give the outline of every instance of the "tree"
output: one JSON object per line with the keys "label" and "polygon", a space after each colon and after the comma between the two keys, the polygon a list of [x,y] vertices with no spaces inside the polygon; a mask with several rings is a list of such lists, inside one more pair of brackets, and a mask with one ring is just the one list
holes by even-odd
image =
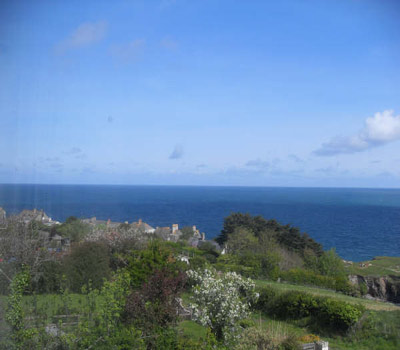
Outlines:
{"label": "tree", "polygon": [[240,227],[245,228],[252,232],[256,237],[260,239],[260,243],[265,244],[269,242],[275,241],[280,245],[303,256],[305,250],[312,251],[316,256],[320,256],[323,252],[322,246],[309,237],[306,233],[301,234],[298,228],[280,224],[275,220],[268,220],[268,221],[261,216],[252,216],[249,214],[237,213],[233,213],[224,219],[224,226],[220,235],[216,239],[219,244],[225,243],[235,230]]}
{"label": "tree", "polygon": [[180,240],[186,241],[192,237],[193,237],[194,232],[192,227],[188,226],[185,226],[180,229],[180,230],[182,234],[180,237]]}
{"label": "tree", "polygon": [[202,271],[197,271],[189,270],[187,273],[190,280],[194,283],[193,292],[193,297],[194,303],[190,304],[193,310],[193,318],[204,326],[208,326],[214,334],[218,340],[228,344],[236,337],[239,329],[238,324],[239,321],[249,316],[250,312],[250,305],[257,300],[258,295],[255,292],[255,284],[249,279],[245,279],[234,272],[230,272],[220,275],[214,270],[206,270]]}
{"label": "tree", "polygon": [[103,283],[103,279],[109,277],[110,273],[108,249],[104,244],[96,242],[85,242],[78,245],[73,246],[71,253],[67,256],[63,262],[66,276],[72,291],[76,292],[80,292],[83,286],[88,286],[90,282],[94,288],[100,288]]}
{"label": "tree", "polygon": [[28,329],[25,324],[25,314],[23,309],[22,300],[23,295],[29,285],[30,279],[30,274],[28,269],[25,265],[20,272],[15,275],[10,285],[10,294],[8,298],[8,309],[6,315],[6,319],[10,326],[11,330],[11,338],[16,350],[22,350],[30,347],[30,343],[37,333],[34,329]]}
{"label": "tree", "polygon": [[125,306],[126,299],[130,291],[130,275],[125,271],[120,271],[113,276],[111,281],[106,281],[100,290],[90,290],[88,294],[89,299],[97,301],[98,305],[95,313],[91,310],[83,315],[79,322],[78,328],[74,330],[74,334],[69,334],[67,338],[70,344],[69,349],[97,349],[101,350],[116,349],[134,349],[143,350],[146,348],[141,332],[132,326],[127,326],[123,324],[121,316]]}
{"label": "tree", "polygon": [[153,275],[156,271],[166,269],[177,272],[186,267],[186,264],[177,260],[174,256],[174,252],[172,247],[168,245],[168,242],[153,241],[148,244],[147,248],[139,251],[132,251],[130,255],[127,258],[127,270],[130,274],[133,288],[141,288],[144,282],[147,282],[149,277]]}
{"label": "tree", "polygon": [[242,254],[250,250],[255,250],[258,245],[258,240],[253,233],[248,229],[244,227],[237,227],[229,236],[227,242],[227,249],[228,253]]}
{"label": "tree", "polygon": [[186,274],[182,272],[174,273],[164,268],[164,269],[156,271],[140,289],[132,292],[128,297],[125,307],[124,318],[127,324],[131,323],[142,328],[146,334],[155,327],[167,327],[173,324],[177,321],[177,304],[176,299],[183,290],[186,283]]}
{"label": "tree", "polygon": [[40,274],[38,271],[43,263],[55,260],[54,256],[51,255],[45,247],[48,241],[46,232],[42,231],[41,227],[38,223],[32,222],[27,224],[16,217],[11,217],[7,219],[7,227],[0,230],[0,256],[6,263],[2,263],[0,274],[0,291],[5,293],[8,284],[14,275],[20,271],[22,266],[28,266],[33,281],[35,281]]}
{"label": "tree", "polygon": [[323,254],[318,260],[319,272],[323,275],[334,277],[342,277],[345,275],[345,271],[344,264],[341,258],[337,254],[335,248],[333,248],[323,253]]}
{"label": "tree", "polygon": [[64,224],[63,224],[55,230],[61,235],[61,236],[69,238],[71,242],[80,242],[90,231],[91,230],[89,225],[74,217],[73,216],[68,218],[67,219]]}

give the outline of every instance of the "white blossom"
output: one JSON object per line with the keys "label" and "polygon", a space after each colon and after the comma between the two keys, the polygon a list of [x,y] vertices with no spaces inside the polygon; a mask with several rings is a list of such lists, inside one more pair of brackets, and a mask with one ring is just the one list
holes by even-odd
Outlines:
{"label": "white blossom", "polygon": [[193,290],[193,294],[191,307],[193,312],[193,318],[203,325],[208,327],[219,337],[223,337],[226,343],[236,337],[238,329],[237,322],[249,316],[251,304],[257,300],[258,296],[254,291],[255,285],[253,281],[242,277],[234,272],[230,272],[223,274],[219,274],[214,270],[206,269],[202,271],[197,271],[191,270],[187,271],[187,275],[194,285]]}

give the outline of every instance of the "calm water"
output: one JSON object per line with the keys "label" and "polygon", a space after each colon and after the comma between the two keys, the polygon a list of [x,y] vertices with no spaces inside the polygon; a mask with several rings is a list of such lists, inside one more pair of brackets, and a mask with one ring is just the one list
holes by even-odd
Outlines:
{"label": "calm water", "polygon": [[304,188],[256,188],[234,187],[186,187],[164,186],[107,186],[85,185],[0,185],[0,204],[9,214],[18,212],[24,209],[44,209],[46,213],[54,219],[64,221],[68,216],[87,217],[95,216],[100,219],[110,219],[114,221],[135,221],[140,218],[154,226],[169,226],[173,223],[178,223],[182,226],[194,224],[210,238],[218,236],[223,224],[223,218],[233,212],[239,211],[276,219],[282,223],[295,225],[321,243],[327,249],[335,246],[342,258],[358,261],[368,259],[379,255],[400,256],[400,189],[338,189]]}

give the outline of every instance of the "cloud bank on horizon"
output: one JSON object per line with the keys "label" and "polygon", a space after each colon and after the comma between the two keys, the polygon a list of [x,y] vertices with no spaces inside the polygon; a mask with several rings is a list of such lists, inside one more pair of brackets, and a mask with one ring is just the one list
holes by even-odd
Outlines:
{"label": "cloud bank on horizon", "polygon": [[362,152],[372,148],[380,146],[395,141],[400,140],[400,115],[394,115],[394,110],[386,110],[384,111],[375,113],[373,117],[369,117],[366,119],[364,128],[354,135],[350,136],[337,136],[333,138],[327,143],[323,143],[321,147],[313,152],[318,156],[332,156],[340,154],[350,154],[358,152]]}

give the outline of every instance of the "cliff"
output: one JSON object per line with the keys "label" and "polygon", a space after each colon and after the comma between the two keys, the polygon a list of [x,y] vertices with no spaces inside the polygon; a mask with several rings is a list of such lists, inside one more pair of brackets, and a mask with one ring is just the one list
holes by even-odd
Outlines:
{"label": "cliff", "polygon": [[386,276],[378,277],[372,276],[350,275],[349,278],[352,284],[360,286],[365,285],[367,292],[367,296],[395,303],[400,304],[400,276]]}

